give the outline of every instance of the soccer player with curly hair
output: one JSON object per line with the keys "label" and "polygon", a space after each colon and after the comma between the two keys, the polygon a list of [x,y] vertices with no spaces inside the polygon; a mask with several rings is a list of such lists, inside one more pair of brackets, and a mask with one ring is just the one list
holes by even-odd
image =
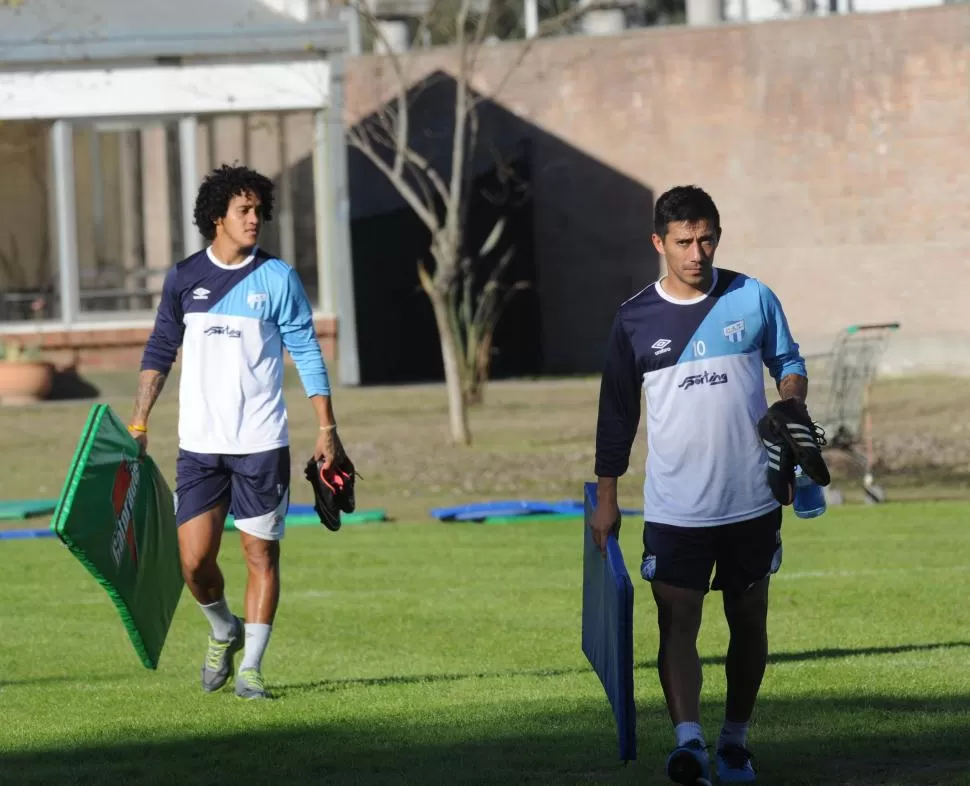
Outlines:
{"label": "soccer player with curly hair", "polygon": [[[283,398],[284,347],[292,358],[319,425],[314,454],[328,468],[346,457],[336,430],[328,372],[315,331],[310,303],[295,269],[257,245],[262,224],[272,219],[274,188],[270,179],[246,167],[223,166],[209,174],[198,189],[194,219],[208,246],[176,264],[166,275],[153,329],[144,350],[130,431],[143,449],[147,449],[149,416],[181,348],[178,433],[179,450],[176,462],[176,519],[183,577],[211,627],[201,675],[202,688],[209,693],[221,689],[233,674],[235,653],[245,650],[235,683],[235,695],[249,699],[268,698],[261,668],[279,601],[280,544],[289,503],[290,457],[287,408]],[[231,612],[224,593],[224,579],[217,562],[226,516],[233,513],[248,568],[244,621]]]}

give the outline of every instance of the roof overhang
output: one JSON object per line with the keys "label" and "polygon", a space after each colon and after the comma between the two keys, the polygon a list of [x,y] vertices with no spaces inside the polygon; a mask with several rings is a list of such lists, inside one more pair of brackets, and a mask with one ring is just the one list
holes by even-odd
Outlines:
{"label": "roof overhang", "polygon": [[240,29],[190,34],[159,34],[89,39],[49,37],[42,41],[7,42],[0,50],[0,120],[38,120],[133,117],[259,111],[289,111],[320,108],[329,104],[330,57],[347,50],[348,32],[345,22],[327,21],[258,29]]}

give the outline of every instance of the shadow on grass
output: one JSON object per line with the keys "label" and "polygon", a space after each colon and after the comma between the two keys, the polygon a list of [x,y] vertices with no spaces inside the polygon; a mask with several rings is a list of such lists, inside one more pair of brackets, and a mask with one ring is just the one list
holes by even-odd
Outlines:
{"label": "shadow on grass", "polygon": [[[274,706],[238,703],[238,722],[251,724],[248,729],[183,739],[139,739],[129,742],[0,756],[0,783],[5,784],[203,784],[355,784],[365,786],[380,784],[662,784],[662,764],[673,740],[668,720],[659,706],[641,708],[638,732],[639,760],[622,767],[618,760],[612,719],[605,701],[562,704],[525,698],[511,707],[466,706],[460,723],[435,721],[425,713],[412,723],[366,720],[279,727]],[[762,783],[796,786],[842,784],[857,786],[966,783],[968,760],[965,743],[970,730],[970,695],[925,701],[868,696],[801,700],[769,699],[760,703],[752,741]],[[715,718],[718,708],[705,706],[705,717]]]}
{"label": "shadow on grass", "polygon": [[[41,686],[61,683],[68,684],[75,684],[79,681],[76,675],[57,675],[55,676],[41,676],[23,679],[12,679],[0,678],[0,689],[9,686],[25,687],[28,686]],[[106,675],[95,677],[86,677],[83,681],[87,684],[115,682],[124,678],[128,675]]]}
{"label": "shadow on grass", "polygon": [[[587,666],[578,668],[504,670],[445,674],[396,675],[368,678],[353,678],[284,684],[277,687],[277,691],[284,696],[288,693],[313,691],[334,692],[361,687],[376,687],[400,685],[444,683],[475,679],[536,678],[569,676],[591,672]],[[769,654],[769,664],[801,662],[862,656],[876,656],[961,648],[970,648],[970,640],[948,642],[852,648],[828,648],[798,652],[782,652]],[[700,659],[703,666],[724,666],[725,656],[707,656]],[[635,662],[635,670],[655,669],[657,664],[655,659]]]}
{"label": "shadow on grass", "polygon": [[88,400],[98,397],[102,391],[89,379],[81,376],[73,366],[68,368],[56,370],[54,374],[53,383],[48,399],[57,401]]}

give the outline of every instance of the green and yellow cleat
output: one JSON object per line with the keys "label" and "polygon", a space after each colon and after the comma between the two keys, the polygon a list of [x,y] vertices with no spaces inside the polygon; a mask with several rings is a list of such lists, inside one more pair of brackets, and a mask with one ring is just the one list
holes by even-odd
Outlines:
{"label": "green and yellow cleat", "polygon": [[235,680],[235,695],[240,698],[247,699],[266,699],[270,698],[270,694],[266,691],[264,681],[260,672],[255,669],[241,669]]}
{"label": "green and yellow cleat", "polygon": [[242,620],[236,617],[236,633],[226,641],[217,640],[209,637],[208,646],[201,673],[201,678],[203,690],[210,693],[220,690],[226,683],[233,672],[233,656],[244,647],[244,626]]}

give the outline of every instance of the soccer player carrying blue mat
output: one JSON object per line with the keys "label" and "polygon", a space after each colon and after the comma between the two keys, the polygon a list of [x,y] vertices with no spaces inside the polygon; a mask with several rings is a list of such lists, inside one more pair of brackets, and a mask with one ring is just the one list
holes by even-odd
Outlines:
{"label": "soccer player carrying blue mat", "polygon": [[[322,459],[323,469],[341,466],[347,459],[336,430],[328,373],[315,331],[311,306],[296,270],[256,245],[262,223],[272,218],[273,184],[268,178],[245,167],[221,167],[207,176],[196,195],[195,222],[210,246],[176,264],[167,272],[153,330],[145,347],[130,432],[146,448],[149,416],[181,347],[182,365],[179,394],[179,450],[176,466],[176,519],[183,577],[212,628],[201,672],[202,687],[207,693],[221,689],[233,674],[233,656],[245,649],[235,684],[235,695],[248,699],[268,698],[261,667],[280,597],[279,559],[290,490],[290,456],[287,412],[283,396],[284,346],[292,358],[320,426],[313,458]],[[229,610],[217,558],[228,512],[232,511],[248,567],[244,622]]]}
{"label": "soccer player carrying blue mat", "polygon": [[[612,327],[601,383],[596,440],[597,506],[591,527],[601,545],[617,517],[617,481],[628,469],[632,444],[639,426],[642,388],[647,398],[647,442],[642,577],[650,583],[658,611],[660,680],[677,741],[666,762],[666,773],[675,783],[704,786],[711,783],[709,755],[700,719],[701,666],[696,646],[705,594],[720,589],[731,637],[726,660],[727,691],[724,721],[715,746],[716,770],[721,783],[753,782],[756,776],[747,742],[748,726],[767,663],[767,617],[769,577],[780,569],[782,507],[792,503],[795,464],[822,486],[830,481],[820,450],[825,438],[807,414],[807,370],[777,296],[756,278],[713,266],[721,232],[719,212],[709,195],[695,186],[680,186],[663,193],[655,207],[653,243],[666,262],[666,275],[620,306]],[[781,400],[769,408],[764,387],[763,364],[776,384]]]}

